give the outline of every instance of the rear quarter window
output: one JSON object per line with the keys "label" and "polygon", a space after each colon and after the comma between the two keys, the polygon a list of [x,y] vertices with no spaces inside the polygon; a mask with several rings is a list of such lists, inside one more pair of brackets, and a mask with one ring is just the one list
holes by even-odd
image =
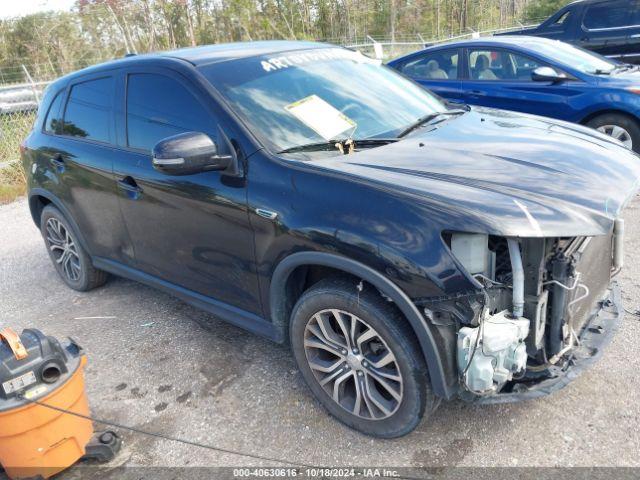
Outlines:
{"label": "rear quarter window", "polygon": [[60,113],[61,105],[63,97],[63,91],[56,93],[54,98],[50,104],[45,118],[44,125],[44,131],[48,133],[59,133],[61,125],[60,118]]}

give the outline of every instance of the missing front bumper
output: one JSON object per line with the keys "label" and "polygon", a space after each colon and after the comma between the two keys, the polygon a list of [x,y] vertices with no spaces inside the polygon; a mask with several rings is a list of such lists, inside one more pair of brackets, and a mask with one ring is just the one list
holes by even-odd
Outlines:
{"label": "missing front bumper", "polygon": [[537,380],[532,378],[526,382],[516,383],[511,387],[511,391],[484,397],[462,395],[463,399],[471,402],[485,404],[508,403],[532,399],[548,395],[562,388],[578,377],[585,370],[599,359],[604,349],[610,342],[617,330],[624,313],[619,286],[615,281],[610,284],[605,299],[600,302],[599,308],[585,324],[580,336],[580,346],[574,349],[572,358],[562,367],[551,367],[544,376]]}

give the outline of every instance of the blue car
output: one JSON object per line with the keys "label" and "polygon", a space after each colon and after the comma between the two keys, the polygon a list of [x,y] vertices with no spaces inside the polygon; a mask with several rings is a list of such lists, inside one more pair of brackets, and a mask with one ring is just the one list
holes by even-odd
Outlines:
{"label": "blue car", "polygon": [[555,40],[523,36],[501,36],[449,43],[431,47],[391,61],[389,65],[451,102],[490,107],[540,115],[590,126],[617,139],[630,149],[640,153],[640,67],[617,62],[577,47]]}

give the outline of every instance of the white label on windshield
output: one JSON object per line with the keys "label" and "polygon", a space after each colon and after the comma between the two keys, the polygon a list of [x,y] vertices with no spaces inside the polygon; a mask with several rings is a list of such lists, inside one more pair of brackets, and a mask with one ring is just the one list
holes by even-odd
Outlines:
{"label": "white label on windshield", "polygon": [[349,60],[361,63],[378,63],[359,52],[356,52],[341,48],[321,48],[287,54],[276,57],[271,57],[260,61],[261,65],[264,71],[269,72],[325,61],[340,60]]}
{"label": "white label on windshield", "polygon": [[354,130],[357,124],[331,105],[316,95],[312,95],[305,98],[285,106],[285,109],[322,137],[327,140],[335,139],[339,134],[349,130]]}

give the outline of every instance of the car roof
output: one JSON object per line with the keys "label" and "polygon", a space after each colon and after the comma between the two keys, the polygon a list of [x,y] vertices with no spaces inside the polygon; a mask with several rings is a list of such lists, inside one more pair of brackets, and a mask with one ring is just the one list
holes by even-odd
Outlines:
{"label": "car roof", "polygon": [[515,48],[520,48],[533,54],[537,54],[544,57],[548,55],[536,47],[543,45],[555,46],[558,42],[563,43],[559,40],[550,39],[536,36],[514,35],[501,35],[497,36],[491,36],[472,39],[458,40],[446,42],[428,46],[423,49],[391,60],[388,64],[394,66],[421,55],[423,53],[432,51],[443,50],[450,48],[473,47],[492,47]]}
{"label": "car roof", "polygon": [[123,58],[113,60],[94,65],[63,76],[54,83],[64,82],[75,77],[101,71],[135,64],[144,61],[168,59],[187,62],[195,66],[243,58],[303,50],[326,48],[339,48],[334,45],[320,42],[275,40],[271,41],[239,42],[207,45],[195,47],[190,47],[166,51],[127,55]]}
{"label": "car roof", "polygon": [[604,3],[615,1],[616,0],[574,0],[572,1],[571,1],[565,5],[561,5],[550,15],[554,15],[557,11],[564,10],[566,7],[571,6],[578,4]]}
{"label": "car roof", "polygon": [[270,41],[241,42],[218,44],[184,48],[165,52],[159,52],[157,55],[161,56],[179,58],[196,65],[233,59],[244,58],[301,50],[333,47],[334,45],[319,42],[301,41],[289,41],[276,40]]}
{"label": "car roof", "polygon": [[528,47],[534,47],[537,45],[545,44],[552,45],[557,44],[558,40],[535,36],[515,35],[501,35],[499,36],[490,36],[473,39],[459,40],[431,45],[426,49],[432,49],[445,47],[483,45],[507,46],[511,47],[515,46]]}

